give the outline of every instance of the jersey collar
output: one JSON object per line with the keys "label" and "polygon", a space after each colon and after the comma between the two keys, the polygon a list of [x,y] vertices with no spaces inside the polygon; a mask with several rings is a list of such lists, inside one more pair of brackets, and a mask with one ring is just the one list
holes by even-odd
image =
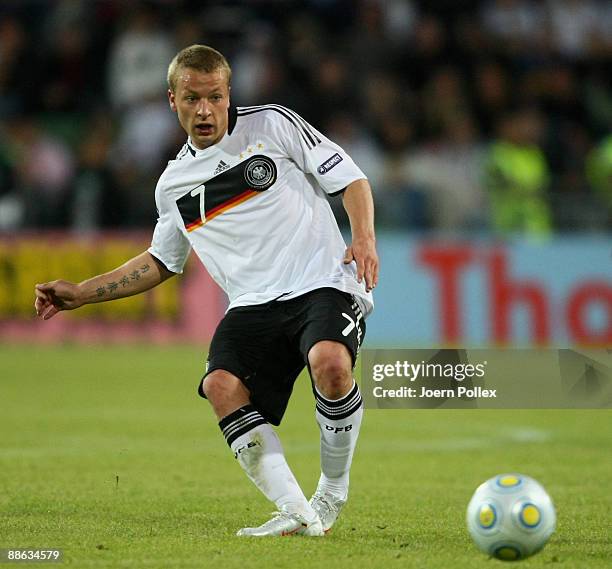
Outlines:
{"label": "jersey collar", "polygon": [[[227,131],[220,141],[214,146],[216,146],[224,140],[226,136],[231,135],[233,131],[236,124],[237,118],[237,110],[235,106],[231,106],[228,110],[228,127]],[[187,146],[190,153],[195,157],[199,153],[203,152],[209,149],[199,149],[193,145],[191,138],[188,136],[187,142]]]}
{"label": "jersey collar", "polygon": [[226,134],[231,135],[233,131],[236,124],[237,118],[237,108],[232,105],[230,105],[230,107],[228,111],[229,116],[228,117],[228,130]]}

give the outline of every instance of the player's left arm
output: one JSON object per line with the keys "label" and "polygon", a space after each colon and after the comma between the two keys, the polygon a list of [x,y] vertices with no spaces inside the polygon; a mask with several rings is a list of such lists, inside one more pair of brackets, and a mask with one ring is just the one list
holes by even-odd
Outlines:
{"label": "player's left arm", "polygon": [[344,264],[356,262],[358,283],[365,281],[365,290],[370,291],[377,285],[379,270],[379,262],[375,246],[374,219],[374,207],[370,186],[364,174],[344,150],[288,108],[280,116],[276,113],[271,113],[269,119],[271,136],[302,171],[313,176],[327,195],[336,195],[343,191],[343,203],[349,217],[352,231],[352,242],[345,252]]}
{"label": "player's left arm", "polygon": [[343,195],[343,204],[350,220],[352,240],[346,251],[344,261],[345,265],[355,260],[357,268],[358,283],[365,279],[366,290],[370,291],[377,285],[379,274],[379,260],[377,255],[374,225],[374,205],[370,185],[366,179],[358,179],[348,185]]}

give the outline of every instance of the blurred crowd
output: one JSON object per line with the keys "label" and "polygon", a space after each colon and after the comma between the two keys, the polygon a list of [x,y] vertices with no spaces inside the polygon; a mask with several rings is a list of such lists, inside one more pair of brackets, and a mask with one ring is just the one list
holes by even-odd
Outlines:
{"label": "blurred crowd", "polygon": [[[234,105],[278,103],[295,109],[320,130],[344,147],[368,175],[375,192],[379,225],[413,230],[518,232],[536,235],[572,231],[612,231],[612,3],[605,0],[254,0],[234,1],[4,0],[0,6],[0,231],[61,227],[81,231],[120,227],[151,227],[156,217],[153,195],[156,179],[184,142],[184,136],[166,102],[166,68],[177,50],[194,43],[210,44],[226,54],[234,71],[232,95]],[[340,213],[342,203],[336,198],[332,206]]]}

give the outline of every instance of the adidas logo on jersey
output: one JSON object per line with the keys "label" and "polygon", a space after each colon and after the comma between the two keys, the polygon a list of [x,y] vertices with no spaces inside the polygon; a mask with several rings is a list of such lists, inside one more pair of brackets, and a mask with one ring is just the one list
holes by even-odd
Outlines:
{"label": "adidas logo on jersey", "polygon": [[213,174],[214,175],[216,175],[230,168],[231,167],[222,160],[221,159],[215,170]]}

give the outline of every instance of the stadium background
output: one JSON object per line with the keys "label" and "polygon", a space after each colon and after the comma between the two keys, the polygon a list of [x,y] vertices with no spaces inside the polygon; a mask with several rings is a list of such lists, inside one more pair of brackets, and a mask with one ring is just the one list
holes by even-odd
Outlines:
{"label": "stadium background", "polygon": [[[226,53],[234,69],[233,104],[281,103],[294,109],[350,152],[371,180],[375,193],[382,271],[377,310],[369,324],[370,345],[507,344],[567,345],[572,343],[609,344],[612,340],[612,298],[609,238],[612,225],[612,91],[608,72],[612,47],[612,8],[605,1],[383,1],[187,2],[89,2],[67,1],[4,2],[0,12],[0,268],[5,285],[0,293],[1,338],[80,339],[133,338],[207,341],[224,308],[224,298],[193,264],[181,283],[168,283],[149,296],[88,308],[49,326],[32,323],[31,283],[62,277],[78,280],[115,265],[146,245],[155,220],[153,193],[156,179],[183,143],[183,135],[165,100],[165,71],[174,51],[195,42],[210,43]],[[338,198],[332,204],[344,228],[348,227]],[[96,324],[111,319],[114,333]]]}
{"label": "stadium background", "polygon": [[[382,274],[365,345],[386,347],[483,346],[610,346],[612,342],[612,88],[609,70],[612,57],[612,6],[603,0],[466,0],[156,1],[4,0],[0,8],[0,348],[3,401],[3,535],[14,540],[9,545],[65,545],[81,566],[119,565],[129,543],[134,566],[155,566],[150,551],[160,556],[160,566],[196,567],[193,556],[201,545],[190,520],[217,540],[206,553],[232,566],[216,545],[248,552],[229,538],[235,525],[251,520],[239,505],[233,518],[219,500],[254,502],[251,518],[266,507],[233,469],[212,419],[192,394],[210,337],[226,306],[223,295],[193,259],[181,279],[172,279],[147,295],[85,308],[42,324],[33,316],[33,284],[60,277],[79,280],[114,267],[147,246],[155,221],[154,186],[168,159],[173,158],[185,139],[166,103],[165,69],[176,50],[193,43],[209,43],[226,54],[234,70],[233,104],[279,103],[292,108],[346,149],[369,176],[374,190]],[[416,567],[476,567],[463,532],[462,509],[476,484],[501,470],[524,470],[542,480],[564,507],[560,518],[573,535],[561,534],[545,561],[567,560],[581,566],[603,566],[610,555],[608,479],[609,412],[483,412],[450,414],[441,410],[414,414],[370,413],[354,475],[356,497],[352,513],[361,536],[372,519],[378,524],[361,546],[348,528],[339,529],[340,544],[370,566],[400,558]],[[313,423],[307,384],[302,381],[282,433],[299,480],[313,478],[316,433],[299,422]],[[199,477],[213,460],[223,475],[207,474],[211,484],[235,484],[237,497],[223,492],[211,500]],[[344,230],[349,229],[339,199],[331,203]],[[170,519],[163,521],[149,492],[157,495]],[[309,556],[327,562],[334,543]],[[380,496],[387,509],[377,511],[369,491]],[[302,567],[292,554],[279,549],[280,556]],[[450,525],[434,519],[439,507]],[[237,554],[235,566],[252,566]],[[164,533],[169,543],[152,545]]]}

